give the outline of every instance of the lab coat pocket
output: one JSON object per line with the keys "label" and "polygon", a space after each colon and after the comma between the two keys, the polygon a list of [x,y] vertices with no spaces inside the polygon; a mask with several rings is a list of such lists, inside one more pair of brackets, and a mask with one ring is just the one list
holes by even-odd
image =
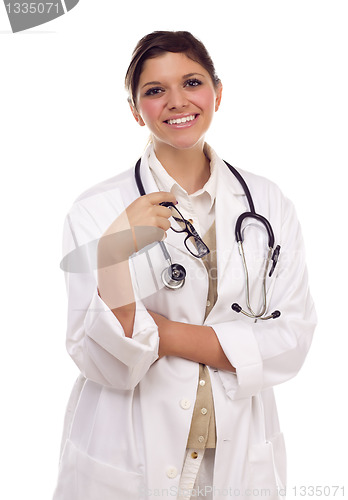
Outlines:
{"label": "lab coat pocket", "polygon": [[249,475],[248,490],[252,491],[252,498],[261,497],[270,500],[277,500],[284,497],[286,478],[286,457],[284,439],[282,433],[278,433],[272,438],[262,443],[253,445],[249,451]]}
{"label": "lab coat pocket", "polygon": [[57,488],[54,495],[53,500],[112,500],[119,499],[138,500],[141,496],[141,492],[143,488],[143,476],[135,472],[123,470],[98,461],[77,449],[69,439],[65,446],[61,461]]}

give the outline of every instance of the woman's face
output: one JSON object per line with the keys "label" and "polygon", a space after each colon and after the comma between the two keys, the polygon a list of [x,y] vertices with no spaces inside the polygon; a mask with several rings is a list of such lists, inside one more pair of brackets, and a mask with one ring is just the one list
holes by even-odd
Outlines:
{"label": "woman's face", "polygon": [[220,103],[222,86],[215,87],[209,74],[205,68],[182,53],[176,53],[166,52],[165,54],[145,61],[140,78],[136,96],[137,108],[133,113],[139,124],[147,126],[152,133],[154,144],[159,147],[167,147],[179,149],[190,149],[203,144],[205,134]]}

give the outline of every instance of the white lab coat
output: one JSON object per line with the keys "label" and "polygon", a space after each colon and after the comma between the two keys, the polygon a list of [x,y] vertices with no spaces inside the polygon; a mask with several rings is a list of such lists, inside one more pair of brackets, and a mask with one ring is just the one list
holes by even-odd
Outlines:
{"label": "white lab coat", "polygon": [[[126,338],[119,322],[97,294],[96,272],[70,273],[67,277],[69,298],[67,350],[81,371],[67,408],[58,484],[53,500],[135,500],[149,498],[176,498],[197,389],[199,364],[176,357],[158,358],[158,328],[146,309],[160,313],[172,320],[212,326],[226,355],[236,370],[236,374],[209,367],[216,415],[217,442],[214,473],[214,500],[244,496],[277,499],[279,489],[284,487],[286,472],[284,440],[280,430],[272,387],[294,377],[303,363],[310,345],[316,320],[313,304],[309,293],[300,228],[292,205],[271,181],[247,172],[242,172],[252,194],[257,212],[268,218],[273,226],[277,244],[281,244],[281,256],[274,275],[268,282],[268,311],[281,310],[280,319],[255,322],[233,311],[230,304],[237,302],[245,307],[244,274],[234,234],[236,218],[249,207],[242,187],[223,162],[213,153],[218,169],[216,205],[216,225],[218,292],[218,301],[204,322],[208,283],[208,277],[203,263],[189,254],[183,244],[183,235],[169,230],[165,241],[173,262],[183,263],[187,272],[185,287],[176,291],[166,290],[153,276],[164,268],[164,260],[158,244],[133,259],[131,264],[139,297],[137,303],[133,338]],[[76,200],[67,218],[64,239],[64,255],[77,247],[96,248],[90,242],[96,241],[123,209],[139,196],[133,168],[93,188]],[[250,274],[252,304],[256,307],[261,301],[259,268],[267,249],[265,233],[255,222],[249,221],[244,232]],[[147,193],[158,191],[144,153],[141,165],[141,177]],[[148,258],[152,259],[153,271],[148,271]],[[96,255],[88,256],[92,267]]]}

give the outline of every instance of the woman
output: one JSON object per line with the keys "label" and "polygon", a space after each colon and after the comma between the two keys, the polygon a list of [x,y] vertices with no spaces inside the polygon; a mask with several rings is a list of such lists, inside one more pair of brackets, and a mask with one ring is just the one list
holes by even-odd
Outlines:
{"label": "woman", "polygon": [[[285,449],[279,426],[272,387],[293,377],[301,367],[310,345],[316,319],[308,287],[300,230],[293,207],[274,184],[265,179],[246,172],[242,174],[251,192],[256,210],[270,221],[277,243],[281,247],[279,263],[274,257],[272,278],[266,277],[268,315],[277,308],[272,320],[265,321],[237,313],[241,308],[230,304],[245,301],[245,278],[234,232],[238,217],[249,209],[246,193],[241,183],[203,138],[221,101],[222,87],[206,48],[188,32],[154,32],[138,42],[126,78],[131,110],[139,126],[148,126],[152,139],[137,167],[145,195],[134,176],[134,168],[89,190],[77,199],[67,217],[65,236],[65,253],[74,264],[66,264],[69,301],[67,348],[81,372],[68,406],[58,484],[54,500],[127,500],[157,497],[222,499],[244,496],[274,499],[284,497],[285,477]],[[269,240],[264,225],[258,220],[247,218],[241,224],[250,283],[250,316],[262,309],[262,277]],[[97,271],[83,269],[82,254],[86,266]]]}

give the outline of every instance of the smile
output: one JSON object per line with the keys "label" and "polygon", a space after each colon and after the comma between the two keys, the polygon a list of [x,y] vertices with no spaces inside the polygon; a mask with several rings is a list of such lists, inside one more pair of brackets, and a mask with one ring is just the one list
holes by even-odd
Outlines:
{"label": "smile", "polygon": [[194,121],[198,115],[194,114],[186,116],[180,118],[167,120],[164,122],[170,125],[175,125],[186,124],[186,123]]}

